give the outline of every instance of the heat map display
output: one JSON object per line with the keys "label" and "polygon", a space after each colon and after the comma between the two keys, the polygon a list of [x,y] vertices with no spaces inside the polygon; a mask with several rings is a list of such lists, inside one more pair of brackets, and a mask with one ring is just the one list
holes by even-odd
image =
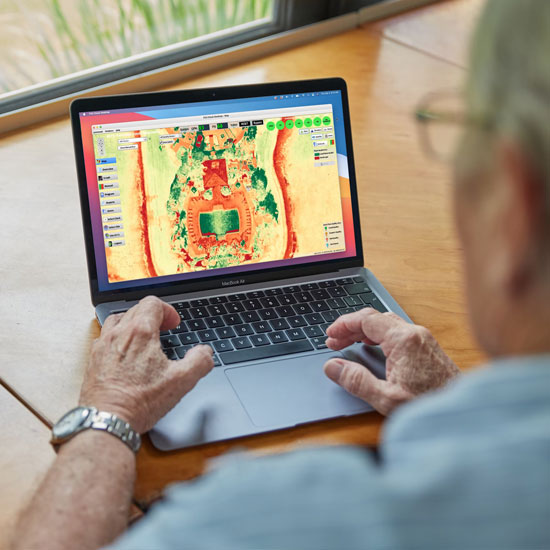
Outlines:
{"label": "heat map display", "polygon": [[219,121],[162,127],[120,128],[115,131],[94,126],[94,146],[109,282],[124,281],[345,251],[345,243],[336,151],[331,112],[319,112],[311,115],[285,116],[261,119]]}

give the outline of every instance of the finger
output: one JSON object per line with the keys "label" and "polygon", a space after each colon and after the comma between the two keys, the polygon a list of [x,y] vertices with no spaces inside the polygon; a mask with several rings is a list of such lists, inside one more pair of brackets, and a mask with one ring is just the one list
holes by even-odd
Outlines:
{"label": "finger", "polygon": [[146,328],[152,333],[158,331],[176,327],[181,321],[179,315],[173,307],[156,297],[151,296],[142,299],[138,304],[134,306],[126,313],[121,321],[125,325],[129,325],[138,321],[142,328]]}
{"label": "finger", "polygon": [[206,345],[200,345],[192,347],[186,354],[184,358],[176,362],[176,366],[186,387],[186,392],[194,387],[198,381],[210,372],[214,366],[213,355],[213,351],[211,347]]}
{"label": "finger", "polygon": [[383,380],[377,378],[365,367],[357,363],[337,358],[333,358],[326,363],[324,367],[324,371],[328,378],[339,385],[351,394],[367,402],[379,412],[386,415],[393,411],[400,404],[409,400],[413,397],[410,393]]}
{"label": "finger", "polygon": [[124,313],[120,313],[116,314],[112,314],[107,317],[102,326],[102,331],[105,330],[109,330],[111,329],[119,323]]}
{"label": "finger", "polygon": [[332,358],[325,363],[324,367],[324,371],[327,377],[350,393],[368,402],[376,408],[377,399],[381,391],[380,385],[381,381],[374,376],[368,369],[358,363],[338,358]]}
{"label": "finger", "polygon": [[357,312],[345,315],[336,320],[327,330],[327,334],[328,338],[326,342],[327,346],[334,350],[342,349],[357,341],[362,341],[367,344],[381,344],[390,330],[407,323],[397,315],[391,312],[381,313],[372,308],[365,308]]}

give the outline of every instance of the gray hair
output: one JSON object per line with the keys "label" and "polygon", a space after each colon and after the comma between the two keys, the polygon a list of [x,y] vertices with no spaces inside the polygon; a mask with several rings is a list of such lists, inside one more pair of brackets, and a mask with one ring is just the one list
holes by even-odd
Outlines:
{"label": "gray hair", "polygon": [[472,42],[470,56],[470,72],[467,85],[466,96],[469,112],[491,124],[498,135],[507,135],[517,141],[526,153],[531,156],[535,167],[540,173],[545,186],[545,216],[550,216],[550,0],[489,0],[477,26]]}

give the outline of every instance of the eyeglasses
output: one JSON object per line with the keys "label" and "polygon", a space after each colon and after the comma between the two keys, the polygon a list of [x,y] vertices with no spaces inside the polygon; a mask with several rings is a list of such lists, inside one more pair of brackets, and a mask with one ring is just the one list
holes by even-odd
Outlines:
{"label": "eyeglasses", "polygon": [[488,131],[493,126],[484,119],[466,115],[462,93],[456,90],[445,90],[431,93],[424,97],[415,111],[415,117],[418,123],[420,141],[424,150],[430,156],[445,163],[454,159],[463,135],[465,126],[474,126]]}

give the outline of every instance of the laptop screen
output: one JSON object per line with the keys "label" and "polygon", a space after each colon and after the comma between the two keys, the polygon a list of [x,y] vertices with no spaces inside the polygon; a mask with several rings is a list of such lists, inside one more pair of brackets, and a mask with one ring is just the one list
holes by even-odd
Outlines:
{"label": "laptop screen", "polygon": [[127,289],[221,275],[232,275],[249,271],[352,257],[356,254],[341,91],[328,91],[188,103],[79,113],[99,291]]}

